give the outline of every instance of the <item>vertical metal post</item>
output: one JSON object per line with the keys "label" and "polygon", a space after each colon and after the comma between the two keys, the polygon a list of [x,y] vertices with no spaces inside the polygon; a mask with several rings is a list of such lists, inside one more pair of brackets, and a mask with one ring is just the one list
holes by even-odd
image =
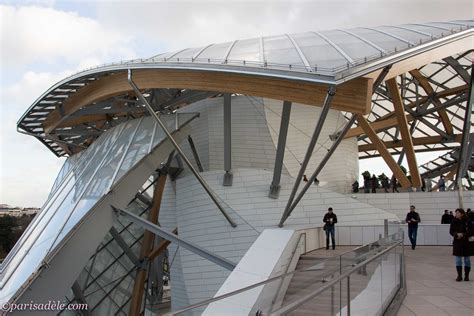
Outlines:
{"label": "vertical metal post", "polygon": [[331,315],[332,315],[336,314],[334,312],[334,284],[331,288],[331,306],[330,311],[331,309]]}
{"label": "vertical metal post", "polygon": [[350,290],[350,276],[347,276],[347,315],[350,316],[351,313],[350,308],[351,299]]}
{"label": "vertical metal post", "polygon": [[323,125],[327,115],[333,98],[335,94],[336,90],[335,86],[330,86],[327,93],[320,115],[311,139],[306,153],[294,185],[288,201],[281,219],[279,225],[281,228],[288,217],[290,212],[290,207],[292,203],[295,196],[304,173],[311,157]]}
{"label": "vertical metal post", "polygon": [[[456,177],[455,185],[455,189],[462,190],[462,179],[464,175],[463,173],[465,169],[465,166],[470,159],[472,155],[472,151],[468,153],[468,144],[470,135],[471,121],[474,100],[473,89],[473,78],[474,64],[471,68],[471,77],[468,100],[466,105],[465,112],[463,131],[462,139],[461,143],[458,163]],[[462,201],[461,197],[459,201]]]}
{"label": "vertical metal post", "polygon": [[143,95],[132,79],[132,72],[130,68],[128,71],[128,81],[130,85],[133,89],[135,93],[144,104],[150,114],[160,126],[164,132],[168,139],[181,156],[185,162],[188,167],[209,196],[232,227],[237,227],[237,224],[232,220],[218,200],[217,196],[215,194],[204,179],[196,170],[182,150],[176,142],[168,130],[165,124],[161,120],[151,106],[148,101]]}
{"label": "vertical metal post", "polygon": [[357,116],[353,114],[350,120],[346,124],[342,131],[340,132],[335,141],[332,145],[330,149],[326,154],[308,181],[303,188],[294,201],[291,205],[288,217],[300,201],[309,188],[322,170],[327,162],[335,151],[347,132],[355,121]]}
{"label": "vertical metal post", "polygon": [[291,107],[292,103],[289,101],[284,101],[283,104],[279,134],[274,168],[273,179],[270,188],[269,197],[274,199],[278,198],[280,187],[280,182],[283,163],[288,129],[290,119]]}
{"label": "vertical metal post", "polygon": [[400,278],[401,286],[406,289],[406,281],[405,258],[405,254],[404,247],[405,243],[404,238],[405,240],[405,235],[403,229],[399,229],[401,230],[399,231],[402,236],[402,241],[401,245],[402,249],[401,268]]}
{"label": "vertical metal post", "polygon": [[388,219],[384,219],[384,237],[387,238],[389,234],[388,229]]}
{"label": "vertical metal post", "polygon": [[[341,315],[342,309],[342,290],[343,292],[342,285],[342,278],[339,282],[339,315]],[[340,255],[339,258],[339,272],[340,272],[339,276],[343,275],[342,274],[342,255]]]}
{"label": "vertical metal post", "polygon": [[233,177],[231,169],[231,158],[232,154],[231,143],[231,96],[229,93],[225,93],[224,96],[224,167],[225,173],[223,183],[224,186],[231,186],[232,184]]}

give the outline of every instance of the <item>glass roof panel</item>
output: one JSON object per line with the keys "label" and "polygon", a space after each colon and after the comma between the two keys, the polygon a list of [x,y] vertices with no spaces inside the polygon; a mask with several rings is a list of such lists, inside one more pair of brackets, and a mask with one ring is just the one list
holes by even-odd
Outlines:
{"label": "glass roof panel", "polygon": [[287,36],[283,35],[282,36],[266,37],[263,39],[264,47],[264,53],[265,59],[269,64],[272,63],[290,65],[304,65],[302,60],[290,39]]}
{"label": "glass roof panel", "polygon": [[361,40],[356,37],[346,33],[336,30],[331,31],[324,31],[320,33],[327,37],[342,50],[354,60],[358,60],[374,56],[380,56],[380,51]]}
{"label": "glass roof panel", "polygon": [[361,28],[356,28],[351,31],[356,34],[369,41],[374,43],[388,52],[392,52],[397,51],[408,48],[408,44],[402,41],[385,34],[372,30]]}
{"label": "glass roof panel", "polygon": [[202,50],[205,46],[204,47],[200,47],[192,48],[187,49],[181,52],[172,57],[173,60],[179,58],[185,60],[189,59],[190,60]]}
{"label": "glass roof panel", "polygon": [[403,27],[430,34],[434,36],[435,37],[439,37],[443,31],[443,30],[428,25],[414,24],[405,24],[407,25],[402,25]]}
{"label": "glass roof panel", "polygon": [[378,29],[382,30],[414,43],[415,44],[419,44],[421,39],[422,42],[427,42],[425,41],[431,40],[431,36],[421,34],[416,32],[403,29],[395,27],[387,26],[380,26],[382,27],[378,27]]}
{"label": "glass roof panel", "polygon": [[173,56],[180,52],[181,51],[183,50],[177,50],[175,51],[166,53],[158,55],[152,58],[153,59],[162,60],[167,59],[171,56]]}
{"label": "glass roof panel", "polygon": [[256,38],[252,39],[241,40],[237,41],[233,47],[228,57],[228,61],[249,61],[259,63],[260,61],[260,38]]}
{"label": "glass roof panel", "polygon": [[437,27],[441,29],[442,29],[446,30],[444,32],[446,36],[446,32],[450,32],[451,30],[458,31],[460,26],[457,26],[453,24],[449,24],[437,22],[427,22],[429,23],[425,23],[434,27]]}
{"label": "glass roof panel", "polygon": [[228,42],[224,43],[216,44],[212,45],[203,51],[202,54],[197,58],[200,59],[223,60],[225,59],[225,55],[232,42]]}
{"label": "glass roof panel", "polygon": [[296,41],[309,63],[311,67],[315,67],[325,69],[331,69],[342,66],[346,65],[347,61],[344,57],[340,55],[338,51],[330,45],[322,38],[313,33],[308,32],[306,33],[301,33],[292,35],[293,39]]}

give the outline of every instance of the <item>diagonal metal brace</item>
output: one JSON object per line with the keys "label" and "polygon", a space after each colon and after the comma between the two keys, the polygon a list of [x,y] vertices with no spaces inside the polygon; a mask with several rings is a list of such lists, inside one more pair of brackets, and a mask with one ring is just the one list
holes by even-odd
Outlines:
{"label": "diagonal metal brace", "polygon": [[186,163],[189,168],[202,186],[209,196],[232,227],[237,227],[237,225],[231,218],[227,213],[224,208],[218,200],[217,196],[212,190],[204,179],[196,170],[190,161],[176,142],[167,128],[153,109],[146,98],[143,95],[132,79],[132,73],[131,69],[128,69],[128,81],[130,85],[133,89],[136,94],[146,107],[150,114],[156,121],[160,126],[166,135],[168,139],[181,156]]}
{"label": "diagonal metal brace", "polygon": [[313,183],[317,177],[331,157],[344,137],[347,132],[354,123],[357,117],[354,113],[350,120],[346,124],[342,130],[337,134],[339,134],[337,138],[331,147],[322,160],[301,191],[295,199],[291,205],[288,215],[290,217],[291,213],[295,208],[309,188]]}
{"label": "diagonal metal brace", "polygon": [[316,144],[323,126],[324,122],[329,111],[332,100],[336,92],[335,86],[329,86],[326,97],[324,101],[320,115],[309,144],[303,161],[295,182],[283,214],[278,226],[281,228],[288,217],[290,213],[290,208],[292,204],[306,168],[313,153],[314,148]]}
{"label": "diagonal metal brace", "polygon": [[200,247],[162,228],[139,216],[125,210],[121,209],[111,206],[113,210],[118,216],[122,216],[134,223],[153,233],[182,247],[210,261],[231,271],[235,268],[236,264],[207,250]]}

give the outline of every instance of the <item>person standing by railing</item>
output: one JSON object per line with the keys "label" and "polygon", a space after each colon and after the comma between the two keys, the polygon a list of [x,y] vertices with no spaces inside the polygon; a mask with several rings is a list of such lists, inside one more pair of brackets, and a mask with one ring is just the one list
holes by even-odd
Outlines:
{"label": "person standing by railing", "polygon": [[462,266],[464,260],[464,271],[465,273],[464,280],[469,282],[469,275],[471,268],[471,263],[470,256],[474,255],[474,240],[470,241],[474,236],[474,227],[472,227],[472,223],[468,220],[463,208],[458,208],[455,212],[455,217],[450,227],[450,233],[453,238],[453,255],[455,256],[455,260],[457,275],[456,281],[462,281]]}
{"label": "person standing by railing", "polygon": [[325,222],[324,229],[326,233],[326,250],[330,249],[329,248],[329,237],[331,234],[332,249],[335,250],[335,225],[337,222],[337,217],[335,213],[333,213],[333,208],[329,206],[328,211],[324,216],[323,220],[324,224]]}
{"label": "person standing by railing", "polygon": [[418,224],[421,220],[419,214],[415,211],[415,207],[416,206],[412,205],[410,207],[410,211],[407,215],[405,220],[408,224],[408,236],[410,240],[412,247],[413,251],[415,249],[416,245],[417,234]]}

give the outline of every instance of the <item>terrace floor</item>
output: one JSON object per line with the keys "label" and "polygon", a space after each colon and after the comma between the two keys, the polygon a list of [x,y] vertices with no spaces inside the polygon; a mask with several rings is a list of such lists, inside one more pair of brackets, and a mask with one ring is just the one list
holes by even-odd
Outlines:
{"label": "terrace floor", "polygon": [[474,276],[471,272],[471,282],[455,282],[456,275],[454,260],[452,254],[452,247],[448,246],[417,246],[416,250],[412,250],[408,245],[405,249],[406,266],[407,286],[407,294],[398,313],[398,316],[427,315],[431,316],[444,315],[454,315],[459,316],[463,315],[474,316]]}

